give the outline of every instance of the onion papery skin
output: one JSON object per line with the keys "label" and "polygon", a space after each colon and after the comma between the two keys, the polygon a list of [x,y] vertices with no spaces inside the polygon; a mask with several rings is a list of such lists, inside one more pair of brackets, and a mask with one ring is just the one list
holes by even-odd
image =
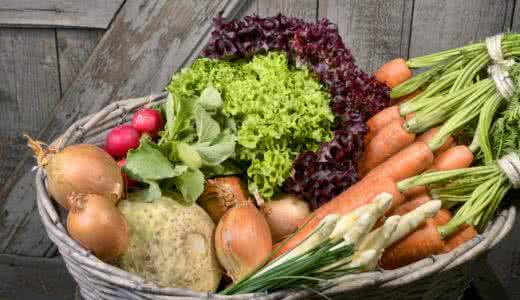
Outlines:
{"label": "onion papery skin", "polygon": [[215,244],[218,260],[235,283],[261,265],[269,256],[272,250],[272,239],[268,224],[261,212],[250,202],[245,204],[236,206],[226,212],[226,213],[221,219],[216,229],[215,236]]}
{"label": "onion papery skin", "polygon": [[74,193],[70,198],[71,207],[67,219],[67,229],[71,237],[78,241],[82,246],[91,251],[100,259],[107,262],[112,262],[121,257],[129,245],[129,231],[127,222],[124,216],[114,204],[112,200],[99,195],[91,194],[78,194]]}

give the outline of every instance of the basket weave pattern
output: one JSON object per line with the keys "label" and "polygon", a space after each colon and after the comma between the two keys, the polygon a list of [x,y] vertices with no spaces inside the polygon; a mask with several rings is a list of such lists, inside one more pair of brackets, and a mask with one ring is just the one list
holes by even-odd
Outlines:
{"label": "basket weave pattern", "polygon": [[[202,299],[307,299],[313,296],[346,299],[398,299],[402,300],[421,299],[456,299],[467,286],[470,280],[463,271],[464,266],[480,254],[490,249],[503,238],[512,228],[517,210],[513,207],[502,210],[482,234],[467,242],[450,253],[429,257],[413,264],[391,271],[381,270],[359,274],[347,275],[333,281],[335,285],[326,289],[316,290],[305,289],[297,290],[286,290],[270,293],[224,296],[208,293],[201,293],[179,288],[161,288],[136,276],[101,261],[71,238],[65,228],[54,203],[47,193],[45,172],[40,167],[36,175],[37,202],[40,215],[49,237],[57,246],[66,264],[67,268],[78,284],[84,299],[134,299],[145,300]],[[82,118],[71,126],[61,137],[65,145],[81,143],[103,144],[105,136],[111,128],[129,121],[132,112],[140,108],[159,104],[165,100],[166,93],[146,97],[120,101],[110,104],[98,113]]]}

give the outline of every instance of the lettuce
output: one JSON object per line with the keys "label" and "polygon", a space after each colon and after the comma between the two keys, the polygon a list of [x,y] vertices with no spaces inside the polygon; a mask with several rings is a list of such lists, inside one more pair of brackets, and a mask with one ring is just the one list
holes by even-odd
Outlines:
{"label": "lettuce", "polygon": [[[185,69],[174,76],[168,90],[177,97],[186,98],[197,97],[203,93],[215,93],[205,89],[209,86],[215,88],[223,98],[223,112],[230,130],[236,128],[237,139],[236,158],[247,166],[247,174],[249,178],[249,191],[265,198],[270,198],[279,191],[290,174],[293,160],[302,152],[318,150],[320,143],[331,140],[334,115],[330,108],[331,97],[306,67],[297,68],[292,66],[285,55],[281,53],[271,52],[264,55],[257,55],[248,60],[230,61],[214,60],[206,58],[198,59],[189,69]],[[206,156],[205,160],[215,160]],[[213,133],[204,131],[204,135]]]}

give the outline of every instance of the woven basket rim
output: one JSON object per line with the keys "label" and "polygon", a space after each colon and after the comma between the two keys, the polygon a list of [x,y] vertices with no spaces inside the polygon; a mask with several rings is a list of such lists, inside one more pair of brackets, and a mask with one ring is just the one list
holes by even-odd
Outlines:
{"label": "woven basket rim", "polygon": [[[118,287],[128,290],[128,298],[133,298],[133,293],[148,297],[155,296],[175,297],[225,299],[279,299],[307,297],[317,292],[301,289],[284,290],[271,293],[262,293],[225,296],[209,293],[202,293],[180,288],[164,288],[102,261],[80,245],[70,237],[62,223],[54,203],[50,198],[47,191],[45,181],[45,172],[39,167],[36,173],[37,204],[40,216],[50,239],[56,244],[66,263],[68,269],[78,283],[92,289],[105,285]],[[513,205],[501,211],[482,233],[449,253],[433,256],[401,268],[393,270],[379,270],[372,272],[346,275],[332,281],[335,285],[319,291],[326,295],[335,295],[374,286],[385,287],[395,287],[409,283],[439,272],[444,272],[456,267],[474,258],[493,247],[506,236],[514,224],[517,209]],[[112,103],[97,113],[86,116],[72,124],[60,139],[66,145],[86,141],[100,144],[103,140],[103,136],[110,128],[128,121],[129,113],[144,106],[148,107],[163,102],[166,97],[167,93],[161,93]],[[136,299],[150,299],[136,296]],[[108,288],[104,293],[111,293]]]}

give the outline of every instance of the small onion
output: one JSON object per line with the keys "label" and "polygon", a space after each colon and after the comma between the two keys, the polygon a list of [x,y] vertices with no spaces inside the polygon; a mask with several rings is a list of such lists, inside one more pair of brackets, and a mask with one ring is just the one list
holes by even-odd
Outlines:
{"label": "small onion", "polygon": [[272,251],[272,239],[268,224],[262,214],[250,201],[236,206],[227,211],[218,224],[215,234],[215,245],[218,259],[220,263],[226,270],[228,274],[235,282],[247,275],[265,261]]}
{"label": "small onion", "polygon": [[217,223],[227,210],[238,204],[244,203],[248,201],[245,190],[239,178],[235,176],[230,176],[226,177],[220,177],[208,180],[204,192],[198,200],[198,204],[206,211],[215,223]]}
{"label": "small onion", "polygon": [[122,256],[129,244],[129,233],[127,221],[112,201],[101,196],[93,194],[73,194],[70,198],[71,207],[67,219],[67,229],[71,237],[78,241],[84,247],[91,251],[100,259],[104,261],[111,262]]}
{"label": "small onion", "polygon": [[267,202],[262,207],[262,211],[264,214],[271,230],[273,241],[277,242],[295,232],[301,224],[303,224],[310,214],[310,209],[308,203],[302,200],[296,196],[291,194],[285,194]]}
{"label": "small onion", "polygon": [[94,145],[88,144],[81,144],[68,146],[59,153],[57,149],[50,147],[44,150],[44,144],[33,140],[28,137],[28,143],[34,152],[40,166],[45,168],[47,172],[48,190],[55,200],[68,210],[70,206],[68,202],[69,197],[73,192],[89,194],[97,194],[102,195],[113,200],[115,204],[124,195],[124,183],[122,173],[115,160],[107,153],[102,149]]}

